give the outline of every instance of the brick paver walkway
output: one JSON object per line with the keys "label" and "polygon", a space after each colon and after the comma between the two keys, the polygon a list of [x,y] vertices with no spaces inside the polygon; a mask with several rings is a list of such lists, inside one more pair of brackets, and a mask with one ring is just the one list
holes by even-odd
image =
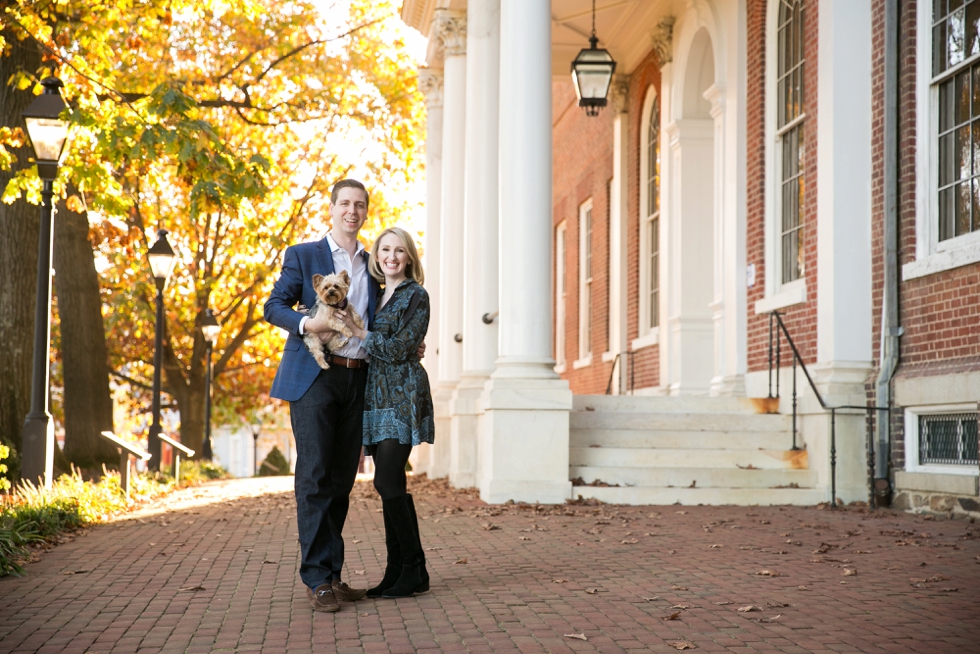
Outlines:
{"label": "brick paver walkway", "polygon": [[[290,478],[222,482],[178,492],[161,504],[91,530],[28,566],[27,577],[0,579],[0,651],[59,653],[366,652],[458,651],[489,652],[677,651],[686,643],[703,652],[980,652],[980,524],[888,512],[830,511],[813,508],[663,507],[483,505],[471,492],[457,493],[436,482],[413,481],[432,580],[432,593],[414,599],[358,601],[336,614],[313,614],[297,577],[298,553]],[[347,529],[349,581],[362,588],[379,580],[384,551],[379,502],[368,484],[358,484]]]}

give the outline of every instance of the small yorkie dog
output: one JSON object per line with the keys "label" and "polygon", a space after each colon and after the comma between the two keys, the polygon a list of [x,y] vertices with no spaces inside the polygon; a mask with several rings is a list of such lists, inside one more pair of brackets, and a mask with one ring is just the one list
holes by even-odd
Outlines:
{"label": "small yorkie dog", "polygon": [[323,369],[330,369],[324,351],[324,345],[330,351],[334,351],[346,345],[352,336],[352,332],[341,319],[335,315],[336,311],[341,310],[349,312],[358,328],[364,329],[363,319],[347,300],[351,279],[346,270],[339,273],[325,276],[318,274],[313,275],[312,282],[318,299],[308,314],[311,318],[321,312],[326,312],[329,328],[333,330],[328,339],[324,341],[316,334],[307,332],[302,338],[319,366]]}

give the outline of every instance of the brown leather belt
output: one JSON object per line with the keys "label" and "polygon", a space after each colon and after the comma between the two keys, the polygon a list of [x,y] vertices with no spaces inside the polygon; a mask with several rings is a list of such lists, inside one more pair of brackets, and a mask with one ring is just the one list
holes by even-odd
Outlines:
{"label": "brown leather belt", "polygon": [[347,358],[331,354],[327,356],[327,361],[331,364],[333,364],[347,368],[356,369],[368,366],[368,361],[364,359],[351,358]]}

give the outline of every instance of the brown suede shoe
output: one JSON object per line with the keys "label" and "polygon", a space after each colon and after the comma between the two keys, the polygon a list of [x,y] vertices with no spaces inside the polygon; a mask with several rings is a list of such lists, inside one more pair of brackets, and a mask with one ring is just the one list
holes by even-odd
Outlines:
{"label": "brown suede shoe", "polygon": [[314,611],[323,612],[335,612],[340,610],[340,606],[337,598],[329,583],[318,586],[315,590],[307,589],[307,594]]}
{"label": "brown suede shoe", "polygon": [[364,598],[367,592],[367,589],[353,589],[347,584],[338,579],[334,579],[331,585],[334,596],[338,599],[342,601],[352,602]]}

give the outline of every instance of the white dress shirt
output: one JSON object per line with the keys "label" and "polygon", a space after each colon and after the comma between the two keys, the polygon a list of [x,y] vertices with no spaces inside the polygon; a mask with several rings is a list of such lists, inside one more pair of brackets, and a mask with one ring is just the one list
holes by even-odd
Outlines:
{"label": "white dress shirt", "polygon": [[[366,326],[368,322],[369,299],[370,287],[368,278],[367,261],[364,247],[358,240],[356,253],[352,262],[349,252],[335,242],[329,232],[326,237],[331,250],[335,273],[346,270],[352,279],[347,299],[362,318]],[[343,347],[331,353],[345,358],[368,359],[368,353],[362,346],[362,341],[355,337],[351,337],[349,342]],[[305,333],[305,325],[307,318],[302,318],[299,329],[301,335]]]}

